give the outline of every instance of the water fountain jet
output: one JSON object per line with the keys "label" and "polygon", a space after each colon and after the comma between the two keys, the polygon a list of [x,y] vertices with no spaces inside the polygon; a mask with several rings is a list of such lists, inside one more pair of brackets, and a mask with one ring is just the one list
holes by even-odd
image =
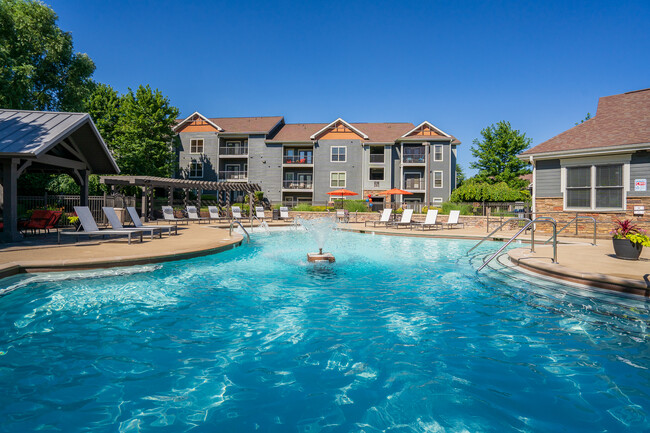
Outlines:
{"label": "water fountain jet", "polygon": [[336,261],[332,253],[327,252],[323,252],[325,242],[329,234],[334,229],[336,224],[334,220],[329,218],[319,218],[310,220],[300,219],[300,224],[304,227],[306,231],[310,233],[318,245],[319,249],[318,253],[308,253],[307,258],[308,262],[327,262],[331,263]]}

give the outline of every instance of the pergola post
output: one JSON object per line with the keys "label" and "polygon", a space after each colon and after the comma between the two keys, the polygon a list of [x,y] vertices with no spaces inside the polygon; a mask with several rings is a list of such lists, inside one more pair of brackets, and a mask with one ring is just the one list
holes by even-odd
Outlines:
{"label": "pergola post", "polygon": [[189,199],[189,190],[188,188],[184,188],[184,202],[183,206],[186,207],[187,207]]}
{"label": "pergola post", "polygon": [[202,191],[201,189],[197,189],[197,206],[199,214],[200,214],[201,205]]}
{"label": "pergola post", "polygon": [[154,213],[153,215],[154,207],[154,187],[148,187],[148,208],[149,220],[154,220]]}
{"label": "pergola post", "polygon": [[174,189],[172,186],[168,186],[168,205],[173,207],[173,199]]}
{"label": "pergola post", "polygon": [[141,215],[145,222],[148,221],[147,202],[147,187],[142,185],[141,190],[142,188],[141,205]]}
{"label": "pergola post", "polygon": [[17,225],[18,220],[17,211],[17,194],[18,164],[19,160],[15,158],[2,160],[3,198],[3,222],[4,226],[2,234],[2,240],[6,242],[19,241],[21,238]]}

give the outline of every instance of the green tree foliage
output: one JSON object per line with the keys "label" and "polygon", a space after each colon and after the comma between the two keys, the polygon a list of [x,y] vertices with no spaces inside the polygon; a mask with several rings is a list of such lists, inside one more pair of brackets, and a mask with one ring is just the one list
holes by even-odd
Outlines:
{"label": "green tree foliage", "polygon": [[41,2],[30,0],[0,0],[0,107],[18,109],[81,111],[83,107],[83,102],[92,91],[94,84],[91,79],[95,66],[91,59],[85,54],[74,52],[72,38],[70,34],[61,30],[56,23],[58,18],[54,11]]}
{"label": "green tree foliage", "polygon": [[509,122],[501,121],[495,125],[491,125],[481,131],[482,140],[474,139],[471,150],[473,155],[477,160],[471,164],[471,168],[478,169],[480,173],[475,177],[481,181],[494,184],[504,182],[511,187],[521,189],[528,183],[518,177],[521,175],[530,173],[527,162],[518,159],[517,155],[525,150],[530,144],[532,140],[519,131],[512,128]]}
{"label": "green tree foliage", "polygon": [[580,122],[576,122],[575,124],[576,126],[583,123],[588,120],[592,118],[591,114],[588,112],[584,119],[583,118]]}
{"label": "green tree foliage", "polygon": [[135,92],[129,88],[127,93],[121,96],[109,86],[99,85],[88,101],[86,108],[97,124],[99,130],[113,154],[123,174],[159,176],[171,176],[175,167],[175,152],[172,145],[173,127],[179,112],[159,90],[152,90],[150,86],[139,86]]}
{"label": "green tree foliage", "polygon": [[[28,196],[41,196],[46,192],[52,195],[78,195],[80,192],[80,187],[70,175],[64,174],[47,174],[33,173],[21,175],[18,187],[18,194]],[[105,186],[100,184],[98,175],[89,175],[89,195],[102,195],[104,191]]]}
{"label": "green tree foliage", "polygon": [[501,182],[492,184],[475,179],[469,179],[464,182],[463,185],[453,190],[448,201],[453,202],[500,202],[523,201],[530,201],[531,197],[529,192],[509,186],[506,182]]}
{"label": "green tree foliage", "polygon": [[463,170],[461,165],[457,163],[456,166],[456,188],[462,185],[465,180],[465,174]]}

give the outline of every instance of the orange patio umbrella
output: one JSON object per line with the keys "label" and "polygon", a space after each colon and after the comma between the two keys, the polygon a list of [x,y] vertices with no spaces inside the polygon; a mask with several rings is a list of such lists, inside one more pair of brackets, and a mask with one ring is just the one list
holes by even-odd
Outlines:
{"label": "orange patio umbrella", "polygon": [[389,190],[384,191],[377,193],[380,195],[384,195],[388,196],[393,195],[411,195],[414,193],[396,188],[394,188]]}
{"label": "orange patio umbrella", "polygon": [[358,195],[358,194],[352,191],[345,189],[340,189],[332,191],[326,193],[332,196],[336,195],[337,196],[341,196],[341,200],[345,196],[351,196]]}

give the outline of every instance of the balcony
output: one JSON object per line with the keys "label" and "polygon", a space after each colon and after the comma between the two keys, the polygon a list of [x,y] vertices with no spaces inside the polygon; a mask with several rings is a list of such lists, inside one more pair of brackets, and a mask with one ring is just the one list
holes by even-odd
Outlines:
{"label": "balcony", "polygon": [[422,177],[410,177],[404,179],[403,188],[406,190],[425,190],[425,185],[424,178]]}
{"label": "balcony", "polygon": [[292,155],[285,155],[283,160],[283,164],[300,165],[306,165],[313,164],[312,154],[307,154],[298,156]]}
{"label": "balcony", "polygon": [[407,163],[424,164],[426,159],[424,149],[420,151],[407,151],[405,148],[402,158],[402,163]]}
{"label": "balcony", "polygon": [[283,189],[290,190],[313,190],[313,180],[283,180]]}
{"label": "balcony", "polygon": [[380,154],[371,154],[369,155],[370,159],[370,163],[372,163],[383,164],[385,159],[384,158],[384,154],[382,153]]}
{"label": "balcony", "polygon": [[248,144],[240,145],[232,145],[231,146],[225,145],[219,145],[219,156],[228,157],[248,157]]}
{"label": "balcony", "polygon": [[248,179],[247,175],[247,171],[219,171],[218,174],[218,181],[233,181],[235,182],[240,181],[247,181]]}

